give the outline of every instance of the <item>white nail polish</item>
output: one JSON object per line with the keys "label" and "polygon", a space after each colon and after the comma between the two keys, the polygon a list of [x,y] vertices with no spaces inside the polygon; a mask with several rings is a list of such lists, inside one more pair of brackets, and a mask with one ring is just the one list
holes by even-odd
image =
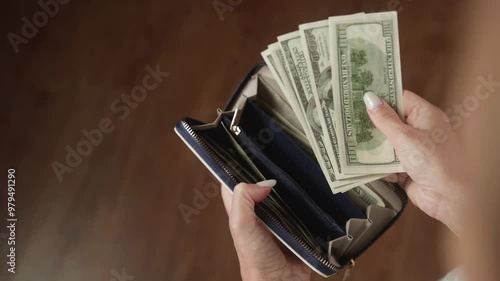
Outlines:
{"label": "white nail polish", "polygon": [[258,186],[265,187],[269,187],[271,188],[275,186],[277,182],[276,180],[272,179],[268,180],[267,180],[256,183]]}
{"label": "white nail polish", "polygon": [[383,104],[382,100],[373,92],[369,91],[364,94],[364,99],[363,97],[366,106],[372,111],[377,108]]}

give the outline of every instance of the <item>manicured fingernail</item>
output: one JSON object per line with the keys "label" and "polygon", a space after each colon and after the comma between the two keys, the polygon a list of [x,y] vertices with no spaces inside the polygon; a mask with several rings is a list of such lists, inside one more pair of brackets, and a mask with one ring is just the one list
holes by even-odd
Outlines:
{"label": "manicured fingernail", "polygon": [[271,188],[275,186],[277,182],[276,180],[272,179],[268,180],[267,180],[256,183],[258,186],[265,187],[269,187]]}
{"label": "manicured fingernail", "polygon": [[366,92],[364,96],[364,100],[365,104],[369,109],[373,111],[374,110],[383,104],[382,100],[373,92]]}

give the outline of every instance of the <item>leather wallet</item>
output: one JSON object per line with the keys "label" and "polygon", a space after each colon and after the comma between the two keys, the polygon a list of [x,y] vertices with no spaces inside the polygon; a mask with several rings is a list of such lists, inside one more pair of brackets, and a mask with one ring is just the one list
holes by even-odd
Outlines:
{"label": "leather wallet", "polygon": [[359,187],[345,193],[333,194],[311,150],[303,130],[266,65],[262,63],[254,67],[244,78],[223,109],[217,109],[218,116],[214,123],[205,123],[185,117],[175,126],[175,131],[183,141],[220,182],[232,191],[237,183],[244,182],[253,183],[267,179],[277,179],[277,184],[266,199],[255,206],[255,211],[258,217],[278,239],[293,253],[316,272],[324,277],[328,277],[346,268],[352,267],[356,259],[364,252],[397,220],[407,204],[408,199],[406,194],[400,186],[381,180],[374,181],[363,185],[363,189],[380,198],[378,202],[363,201],[362,194],[357,198]]}

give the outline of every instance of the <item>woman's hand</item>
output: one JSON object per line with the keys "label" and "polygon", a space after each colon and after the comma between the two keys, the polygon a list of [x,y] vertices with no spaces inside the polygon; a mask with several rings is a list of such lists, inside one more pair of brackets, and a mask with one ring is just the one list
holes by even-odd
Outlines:
{"label": "woman's hand", "polygon": [[277,183],[274,179],[256,184],[248,184],[240,183],[234,189],[233,195],[224,185],[222,188],[222,196],[226,210],[229,215],[229,226],[237,253],[239,258],[241,274],[244,281],[265,280],[290,280],[295,281],[310,280],[311,276],[311,270],[291,252],[276,241],[272,234],[267,229],[258,219],[254,211],[255,203],[263,200],[270,192],[272,187]]}
{"label": "woman's hand", "polygon": [[410,91],[404,91],[403,97],[405,124],[398,115],[388,104],[373,93],[367,93],[364,98],[369,116],[373,122],[389,140],[394,147],[398,157],[406,172],[389,176],[386,180],[397,182],[405,188],[409,197],[413,203],[428,215],[444,223],[457,234],[460,232],[456,217],[460,210],[465,193],[471,189],[470,181],[472,177],[463,151],[445,113],[436,107]]}

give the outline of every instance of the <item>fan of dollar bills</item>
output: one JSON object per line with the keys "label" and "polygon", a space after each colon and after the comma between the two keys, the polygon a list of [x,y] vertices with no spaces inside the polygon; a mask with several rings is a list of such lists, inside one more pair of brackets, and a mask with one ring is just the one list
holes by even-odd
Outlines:
{"label": "fan of dollar bills", "polygon": [[392,146],[382,133],[373,125],[367,113],[363,98],[365,93],[372,92],[382,98],[402,116],[402,82],[400,60],[397,16],[397,12],[366,13],[332,17],[326,20],[299,25],[299,30],[277,37],[278,42],[269,45],[262,55],[278,84],[301,124],[317,159],[333,192],[344,192],[355,187],[403,170]]}

